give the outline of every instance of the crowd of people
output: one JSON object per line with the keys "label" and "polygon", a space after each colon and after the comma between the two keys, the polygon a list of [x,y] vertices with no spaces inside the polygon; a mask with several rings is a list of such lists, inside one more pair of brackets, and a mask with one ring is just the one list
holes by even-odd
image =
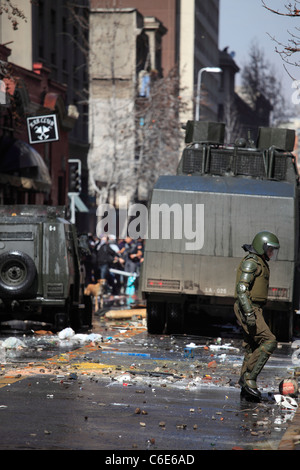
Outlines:
{"label": "crowd of people", "polygon": [[99,238],[91,234],[88,235],[89,254],[86,255],[84,260],[85,272],[85,285],[96,283],[100,279],[105,279],[112,295],[116,295],[125,294],[128,287],[132,284],[137,291],[141,264],[143,262],[144,250],[144,243],[142,239],[135,240],[128,236],[123,239],[118,239],[113,235],[109,235],[105,234]]}

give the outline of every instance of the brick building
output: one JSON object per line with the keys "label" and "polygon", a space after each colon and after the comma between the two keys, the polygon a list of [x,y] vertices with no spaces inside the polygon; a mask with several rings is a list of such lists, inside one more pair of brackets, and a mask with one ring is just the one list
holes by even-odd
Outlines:
{"label": "brick building", "polygon": [[[68,146],[68,135],[77,120],[75,115],[68,115],[64,102],[65,102],[66,87],[54,81],[49,79],[50,70],[40,64],[33,64],[33,71],[10,62],[10,56],[11,50],[1,44],[0,49],[1,71],[1,79],[7,95],[1,100],[0,109],[0,204],[34,204],[67,205],[68,178],[67,165],[69,151]],[[47,142],[47,138],[36,144],[29,144],[29,138],[27,126],[27,116],[56,115],[59,140]]]}

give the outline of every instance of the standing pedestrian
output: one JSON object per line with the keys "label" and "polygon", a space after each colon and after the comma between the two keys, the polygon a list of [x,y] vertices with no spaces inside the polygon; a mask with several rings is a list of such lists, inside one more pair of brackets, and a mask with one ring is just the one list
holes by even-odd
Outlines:
{"label": "standing pedestrian", "polygon": [[110,247],[109,238],[110,237],[106,236],[102,237],[100,243],[96,246],[97,252],[97,262],[99,273],[99,279],[106,279],[111,285],[111,276],[109,270],[110,266],[111,266],[116,255],[114,250]]}
{"label": "standing pedestrian", "polygon": [[124,242],[123,246],[120,251],[125,263],[124,264],[124,270],[127,272],[131,273],[135,273],[136,269],[135,259],[136,255],[136,244],[134,240],[129,236],[125,236]]}
{"label": "standing pedestrian", "polygon": [[89,284],[97,282],[96,277],[97,264],[97,260],[95,248],[95,238],[90,232],[88,235],[88,244],[90,253],[86,255],[84,263],[85,265],[86,272],[85,283],[85,287]]}
{"label": "standing pedestrian", "polygon": [[243,245],[243,249],[248,252],[241,262],[237,271],[234,311],[238,321],[243,330],[245,353],[244,361],[243,361],[239,383],[241,387],[241,395],[248,399],[260,401],[261,394],[257,387],[256,379],[271,355],[277,347],[277,341],[275,336],[270,330],[263,317],[263,307],[267,301],[270,271],[267,261],[276,259],[278,251],[280,247],[278,237],[272,233],[267,231],[263,231],[256,234],[251,245]]}

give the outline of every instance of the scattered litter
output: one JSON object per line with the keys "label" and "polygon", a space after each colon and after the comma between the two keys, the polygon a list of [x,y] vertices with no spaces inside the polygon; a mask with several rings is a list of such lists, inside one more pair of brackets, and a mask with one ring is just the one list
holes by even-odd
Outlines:
{"label": "scattered litter", "polygon": [[214,359],[213,361],[210,361],[207,366],[209,368],[215,368],[217,367],[217,363]]}
{"label": "scattered litter", "polygon": [[99,342],[103,342],[103,338],[102,335],[93,333],[89,334],[75,334],[74,330],[72,328],[68,327],[59,332],[58,334],[58,338],[62,341],[66,340],[70,341],[74,343],[83,344],[90,342],[99,343]]}
{"label": "scattered litter", "polygon": [[12,337],[10,337],[8,338],[2,342],[2,347],[6,349],[11,349],[26,348],[26,346],[24,342],[18,338]]}
{"label": "scattered litter", "polygon": [[78,377],[76,373],[70,373],[68,377],[69,379],[73,380],[77,380]]}
{"label": "scattered litter", "polygon": [[187,428],[187,424],[177,424],[176,427],[176,429],[186,429]]}
{"label": "scattered litter", "polygon": [[201,346],[197,346],[195,343],[188,343],[184,348],[184,356],[187,357],[194,357],[194,349],[199,347]]}
{"label": "scattered litter", "polygon": [[91,342],[95,343],[99,343],[103,342],[103,338],[102,335],[98,334],[93,334],[77,334],[73,336],[73,340],[79,343],[83,344]]}
{"label": "scattered litter", "polygon": [[281,415],[275,418],[274,423],[276,425],[284,425],[289,422],[292,421],[295,415],[295,410],[285,410]]}
{"label": "scattered litter", "polygon": [[122,374],[122,375],[115,377],[114,380],[121,383],[127,383],[131,381],[131,378],[129,374]]}
{"label": "scattered litter", "polygon": [[196,348],[200,346],[198,346],[194,343],[190,343],[188,344],[184,347],[189,348]]}
{"label": "scattered litter", "polygon": [[300,340],[296,340],[291,344],[291,348],[293,349],[297,349],[293,352],[292,357],[292,363],[296,365],[300,365]]}
{"label": "scattered litter", "polygon": [[239,351],[239,349],[235,347],[232,346],[231,343],[226,343],[222,345],[217,344],[219,345],[212,344],[214,345],[209,345],[209,349],[213,351],[216,351],[222,349],[232,350]]}
{"label": "scattered litter", "polygon": [[295,349],[297,350],[293,352],[292,357],[292,363],[296,365],[300,365],[300,349]]}
{"label": "scattered litter", "polygon": [[58,334],[59,339],[68,339],[74,336],[75,334],[74,330],[72,328],[68,327],[60,331]]}
{"label": "scattered litter", "polygon": [[112,310],[105,313],[106,318],[113,319],[120,319],[131,318],[135,316],[139,317],[146,318],[146,309],[134,309]]}
{"label": "scattered litter", "polygon": [[194,348],[192,347],[185,347],[184,350],[184,357],[192,357],[193,359],[194,355]]}
{"label": "scattered litter", "polygon": [[287,378],[282,380],[279,385],[279,391],[281,395],[287,395],[293,397],[297,397],[298,393],[298,382],[294,379]]}
{"label": "scattered litter", "polygon": [[[85,366],[91,363],[95,368],[95,374],[108,378],[106,374],[110,374],[107,387],[113,386],[119,388],[121,394],[132,387],[131,393],[142,394],[149,393],[153,396],[160,395],[161,387],[175,386],[192,392],[196,389],[206,393],[206,389],[216,387],[237,387],[238,373],[235,368],[241,366],[240,349],[233,346],[240,343],[229,342],[222,345],[223,338],[200,339],[201,346],[185,338],[161,336],[155,338],[135,335],[138,325],[134,325],[133,336],[131,322],[120,322],[105,330],[104,336],[97,334],[76,334],[72,328],[66,328],[59,332],[47,334],[46,330],[40,330],[33,339],[25,336],[21,339],[12,337],[0,343],[0,353],[11,359],[16,353],[5,350],[34,347],[38,352],[48,345],[60,348],[65,347],[69,351],[73,346],[89,344],[107,343],[98,348],[79,348],[79,354],[84,354]],[[272,426],[275,431],[282,431],[282,427],[274,427],[284,424],[285,415],[293,416],[299,405],[292,398],[298,381],[293,382],[291,378],[282,380],[279,373],[275,376],[272,371],[272,380],[276,385],[281,381],[278,395],[274,395],[275,405],[272,397],[272,406],[278,410],[271,415],[281,414],[274,423],[254,414],[249,419],[245,426],[255,437],[268,432],[266,428]],[[75,355],[69,353],[58,355],[59,368],[54,371],[54,364],[49,361],[49,370],[61,384],[70,384],[77,380],[81,384],[81,369],[76,373],[69,370]],[[132,410],[135,416],[135,424],[139,427],[149,427],[147,413],[138,403],[146,403],[146,399],[138,401]],[[201,426],[190,421],[186,425],[183,419],[171,425],[183,434],[192,430],[193,434]],[[213,410],[209,417],[216,422],[227,422],[224,413]],[[300,364],[300,341],[293,341],[294,361]],[[191,403],[187,409],[191,421],[196,415],[197,408],[193,408]],[[113,354],[118,365],[112,368],[101,362],[110,364]],[[224,407],[231,407],[231,388],[225,398],[228,403]],[[162,432],[166,427],[166,420],[156,423]],[[126,403],[111,403],[116,406],[129,407]],[[274,390],[274,383],[268,384],[266,379],[266,387]],[[50,393],[46,395],[48,400],[55,399],[54,395]],[[234,410],[234,412],[247,414],[248,410]],[[254,419],[256,428],[252,430],[250,421]],[[28,349],[22,353],[26,357],[32,352]],[[185,357],[191,357],[194,359],[182,361],[183,352]],[[135,389],[146,383],[147,389]],[[92,355],[97,350],[96,361]],[[105,335],[113,331],[113,336]],[[141,422],[139,418],[144,418],[146,422]],[[114,341],[113,345],[108,344],[110,340]],[[168,414],[160,416],[163,420]],[[122,356],[133,357],[129,360]],[[190,339],[198,338],[193,335]],[[151,358],[151,362],[144,360]],[[0,408],[7,408],[4,404]],[[125,343],[125,347],[119,346]],[[143,432],[148,432],[145,428]]]}
{"label": "scattered litter", "polygon": [[34,333],[35,335],[44,336],[53,335],[52,331],[44,330],[35,330]]}
{"label": "scattered litter", "polygon": [[281,394],[275,394],[274,397],[277,404],[286,409],[296,410],[298,407],[296,400],[291,397],[287,396],[279,395]]}

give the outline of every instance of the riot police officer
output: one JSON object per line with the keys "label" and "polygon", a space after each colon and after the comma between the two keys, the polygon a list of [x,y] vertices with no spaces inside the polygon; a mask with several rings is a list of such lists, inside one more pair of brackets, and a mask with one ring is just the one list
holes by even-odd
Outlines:
{"label": "riot police officer", "polygon": [[269,281],[269,270],[268,261],[272,259],[276,259],[278,251],[280,247],[278,237],[269,231],[263,231],[256,234],[251,245],[243,245],[243,249],[248,252],[241,262],[238,268],[237,273],[234,310],[238,321],[243,329],[244,338],[245,356],[243,361],[239,383],[241,387],[241,394],[247,399],[258,401],[261,399],[261,394],[257,387],[256,380],[258,375],[277,346],[276,338],[270,330],[263,317],[263,307],[267,301]]}

